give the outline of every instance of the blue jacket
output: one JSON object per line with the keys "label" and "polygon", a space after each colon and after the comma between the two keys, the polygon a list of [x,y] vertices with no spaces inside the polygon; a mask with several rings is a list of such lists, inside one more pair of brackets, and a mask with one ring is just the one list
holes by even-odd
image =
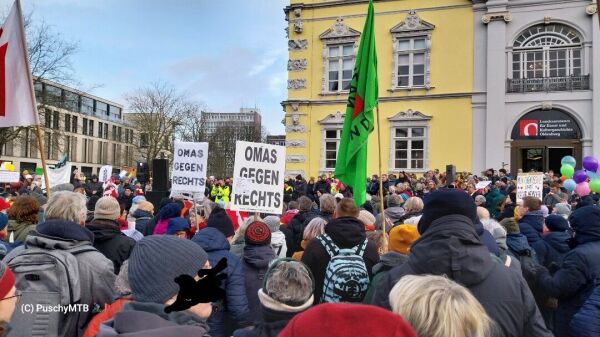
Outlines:
{"label": "blue jacket", "polygon": [[600,276],[600,208],[596,206],[586,206],[573,212],[570,218],[571,225],[575,232],[574,244],[575,248],[565,255],[561,268],[553,275],[546,271],[541,272],[538,279],[538,284],[544,293],[559,300],[559,305],[556,313],[555,328],[555,337],[567,336],[570,322],[574,315],[580,310],[587,298],[592,293],[595,279]]}
{"label": "blue jacket", "polygon": [[569,233],[565,232],[550,232],[542,237],[542,239],[536,242],[531,246],[536,252],[539,263],[549,269],[560,267],[566,253],[569,252],[570,248],[568,243],[571,237]]}
{"label": "blue jacket", "polygon": [[215,266],[223,257],[227,258],[227,264],[225,286],[226,297],[223,305],[213,307],[213,311],[208,321],[210,328],[210,335],[215,337],[232,335],[225,329],[235,327],[228,327],[227,319],[229,318],[243,326],[247,324],[249,315],[248,302],[246,295],[245,280],[242,265],[239,259],[229,251],[230,245],[224,235],[219,230],[209,227],[198,232],[191,240],[198,244],[207,252],[211,266]]}
{"label": "blue jacket", "polygon": [[523,216],[519,221],[519,227],[522,234],[526,236],[529,243],[531,245],[537,241],[541,240],[543,231],[544,221],[544,217],[541,211],[531,211]]}
{"label": "blue jacket", "polygon": [[258,290],[262,288],[265,276],[270,262],[278,257],[269,245],[260,246],[250,245],[247,244],[244,248],[244,254],[242,260],[246,282],[246,292],[248,300],[248,305],[250,310],[249,319],[253,323],[261,320],[261,306],[258,297]]}
{"label": "blue jacket", "polygon": [[573,318],[570,324],[569,337],[579,337],[600,336],[600,278],[594,290],[581,309]]}
{"label": "blue jacket", "polygon": [[516,234],[507,234],[506,243],[509,250],[509,253],[520,261],[522,256],[528,256],[535,257],[535,252],[529,244],[526,237],[522,234],[518,233]]}
{"label": "blue jacket", "polygon": [[481,241],[488,249],[493,255],[498,256],[500,255],[500,249],[494,238],[491,233],[484,229],[483,225],[480,220],[473,223],[475,228],[475,229]]}
{"label": "blue jacket", "polygon": [[140,209],[136,209],[132,215],[136,220],[135,221],[135,229],[142,233],[145,233],[148,222],[153,218],[153,215],[146,211]]}

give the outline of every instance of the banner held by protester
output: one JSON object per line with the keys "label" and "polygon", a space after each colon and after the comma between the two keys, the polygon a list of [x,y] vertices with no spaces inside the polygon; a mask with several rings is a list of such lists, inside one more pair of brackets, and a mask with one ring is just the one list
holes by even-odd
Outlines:
{"label": "banner held by protester", "polygon": [[191,193],[195,195],[204,195],[206,183],[207,169],[208,143],[186,142],[175,141],[174,146],[174,152],[171,179],[172,184],[171,193],[173,195],[180,193]]}
{"label": "banner held by protester", "polygon": [[544,173],[524,173],[522,174],[518,174],[517,179],[517,188],[516,197],[517,201],[521,200],[527,196],[532,196],[539,199],[543,199],[543,191]]}

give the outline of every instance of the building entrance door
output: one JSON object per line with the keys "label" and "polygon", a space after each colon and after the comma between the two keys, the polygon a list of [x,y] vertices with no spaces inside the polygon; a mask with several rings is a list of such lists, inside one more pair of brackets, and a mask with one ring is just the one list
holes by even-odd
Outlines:
{"label": "building entrance door", "polygon": [[545,172],[552,170],[556,173],[560,173],[561,161],[563,157],[569,155],[575,157],[578,162],[581,162],[582,154],[581,143],[578,141],[546,141],[513,141],[511,153],[511,170],[514,175],[520,168],[524,172],[536,171],[539,172]]}

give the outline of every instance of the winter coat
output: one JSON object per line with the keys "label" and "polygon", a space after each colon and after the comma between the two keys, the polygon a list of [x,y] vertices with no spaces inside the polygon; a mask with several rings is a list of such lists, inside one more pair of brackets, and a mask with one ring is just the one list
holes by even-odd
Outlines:
{"label": "winter coat", "polygon": [[[103,191],[103,183],[99,182],[100,181],[95,182],[89,181],[89,182],[85,184],[85,191],[87,196],[90,197],[93,195],[101,196]],[[92,193],[95,191],[97,193]]]}
{"label": "winter coat", "polygon": [[19,222],[16,220],[9,220],[6,228],[8,233],[7,237],[10,242],[24,242],[27,236],[30,232],[34,231],[36,227],[36,223],[23,222]]}
{"label": "winter coat", "polygon": [[120,205],[121,203],[126,211],[129,211],[132,205],[133,199],[133,195],[131,195],[128,197],[124,195],[120,195],[117,200],[119,203]]}
{"label": "winter coat", "polygon": [[[328,223],[325,227],[325,233],[329,235],[335,244],[341,249],[348,248],[353,248],[363,243],[366,237],[365,228],[364,224],[356,218],[352,217],[340,217]],[[314,292],[315,304],[320,303],[324,284],[326,268],[330,260],[330,256],[325,248],[317,238],[313,238],[308,244],[302,257],[301,261],[306,264],[311,271],[315,281],[315,290]],[[363,255],[363,259],[370,275],[375,264],[379,263],[379,257],[375,243],[369,241]]]}
{"label": "winter coat", "polygon": [[363,303],[368,304],[372,302],[372,299],[376,289],[378,288],[379,283],[388,272],[393,268],[401,265],[407,261],[408,256],[392,251],[391,251],[381,256],[380,262],[375,265],[372,270],[373,276]]}
{"label": "winter coat", "polygon": [[293,246],[288,248],[288,250],[291,249],[293,253],[300,250],[300,244],[303,238],[303,233],[305,228],[305,224],[307,224],[314,218],[319,214],[311,210],[306,211],[302,211],[298,212],[294,218],[289,222],[288,227],[292,232],[293,238]]}
{"label": "winter coat", "polygon": [[246,245],[244,248],[244,254],[242,260],[243,267],[245,278],[246,294],[248,299],[249,315],[249,322],[256,322],[260,320],[260,302],[258,296],[258,290],[263,287],[264,278],[268,268],[269,263],[277,257],[269,245],[260,246],[250,245]]}
{"label": "winter coat", "polygon": [[[95,237],[91,231],[76,223],[64,220],[49,220],[36,226],[36,231],[32,232],[26,239],[25,244],[14,249],[5,257],[4,261],[8,261],[22,253],[26,247],[36,247],[48,250],[68,250],[88,245],[91,250],[74,255],[78,263],[80,288],[80,304],[87,304],[91,309],[96,305],[102,306],[113,301],[113,288],[115,280],[113,263],[91,245]],[[85,324],[93,317],[93,311],[74,311],[67,314],[77,316],[72,327],[60,327],[60,331],[72,331],[67,335],[80,336],[84,333]]]}
{"label": "winter coat", "polygon": [[[392,224],[396,224],[399,223],[405,214],[405,210],[401,207],[399,206],[395,206],[393,207],[389,207],[385,209],[384,213],[386,218],[390,220]],[[377,215],[376,218],[375,226],[377,230],[381,230],[382,229],[381,220],[381,215]],[[390,224],[386,224],[386,228],[388,228]]]}
{"label": "winter coat", "polygon": [[239,259],[241,260],[243,258],[244,248],[246,244],[245,243],[245,238],[242,236],[235,241],[231,244],[230,252]]}
{"label": "winter coat", "polygon": [[593,292],[586,301],[582,308],[574,316],[570,324],[569,337],[581,337],[600,336],[600,278]]}
{"label": "winter coat", "polygon": [[531,211],[523,216],[519,221],[520,232],[527,237],[528,243],[531,245],[542,238],[543,228],[545,220],[541,211]]}
{"label": "winter coat", "polygon": [[128,337],[163,337],[165,336],[174,337],[208,336],[209,329],[206,322],[198,317],[186,311],[177,311],[166,314],[164,311],[165,304],[161,304],[142,302],[130,302],[123,305],[121,311],[116,314],[113,319],[102,323],[97,337],[115,337],[119,336]]}
{"label": "winter coat", "polygon": [[388,297],[392,288],[400,278],[406,275],[421,275],[425,274],[444,275],[468,288],[479,301],[496,325],[493,336],[513,337],[528,336],[552,336],[545,326],[529,287],[518,273],[500,263],[493,261],[488,250],[482,243],[469,218],[461,215],[448,215],[435,220],[421,237],[413,243],[406,263],[393,269],[383,278],[375,292],[373,303],[389,310],[390,306]]}
{"label": "winter coat", "polygon": [[512,234],[507,234],[506,242],[508,249],[510,255],[514,257],[521,262],[521,257],[528,256],[532,257],[536,255],[534,251],[527,241],[527,238],[523,234],[517,233]]}
{"label": "winter coat", "polygon": [[556,313],[555,332],[556,337],[567,336],[569,325],[572,318],[581,308],[593,289],[595,280],[600,274],[600,209],[596,206],[587,206],[575,211],[570,218],[570,223],[575,232],[574,243],[575,247],[564,256],[561,268],[552,275],[545,269],[538,277],[538,285],[541,290],[548,295],[558,299],[559,303]]}
{"label": "winter coat", "polygon": [[117,222],[113,220],[95,219],[86,226],[94,235],[94,241],[93,245],[97,249],[113,262],[114,266],[114,273],[118,274],[120,270],[122,263],[129,258],[129,256],[136,242],[135,240],[122,233]]}
{"label": "winter coat", "polygon": [[515,206],[513,205],[507,205],[504,209],[496,218],[497,221],[501,221],[506,218],[509,218],[514,217]]}
{"label": "winter coat", "polygon": [[293,247],[294,242],[293,239],[293,234],[291,230],[286,226],[288,225],[281,225],[280,227],[280,231],[284,234],[286,245],[286,257],[290,257],[294,254]]}
{"label": "winter coat", "polygon": [[287,251],[286,238],[284,233],[280,231],[275,232],[271,233],[271,247],[277,256],[277,257],[281,258],[285,258],[287,253]]}
{"label": "winter coat", "polygon": [[223,282],[226,295],[225,300],[214,304],[212,313],[208,321],[211,336],[215,337],[231,335],[226,333],[227,327],[226,322],[229,317],[242,326],[247,322],[249,313],[243,268],[240,259],[230,252],[230,244],[224,235],[216,228],[208,227],[196,233],[196,235],[191,240],[199,245],[207,252],[210,264],[214,266],[223,258],[227,258],[227,268],[224,270],[227,277]]}
{"label": "winter coat", "polygon": [[474,224],[474,227],[481,241],[488,249],[490,253],[496,256],[500,256],[500,251],[499,247],[491,233],[486,230],[485,229],[480,221],[476,221]]}
{"label": "winter coat", "polygon": [[165,235],[168,228],[168,223],[171,218],[165,218],[167,219],[163,219],[157,220],[156,225],[152,234],[155,235]]}
{"label": "winter coat", "polygon": [[560,267],[565,255],[570,249],[568,242],[571,238],[570,234],[566,232],[550,232],[541,238],[543,239],[534,243],[532,247],[535,251],[537,256],[538,262],[550,270]]}
{"label": "winter coat", "polygon": [[[241,329],[234,332],[233,337],[277,337],[279,334],[293,317],[300,313],[291,312],[276,311],[265,307],[261,305],[262,315],[262,320],[254,328]],[[210,336],[212,337],[212,331]]]}
{"label": "winter coat", "polygon": [[321,194],[329,193],[331,192],[330,188],[330,184],[326,181],[317,181],[315,184],[314,188],[314,192],[315,196],[317,196],[317,192],[321,192]]}
{"label": "winter coat", "polygon": [[134,213],[131,215],[134,217],[135,221],[135,229],[145,235],[144,233],[145,233],[148,224],[153,217],[152,214],[146,211],[140,209],[136,209]]}

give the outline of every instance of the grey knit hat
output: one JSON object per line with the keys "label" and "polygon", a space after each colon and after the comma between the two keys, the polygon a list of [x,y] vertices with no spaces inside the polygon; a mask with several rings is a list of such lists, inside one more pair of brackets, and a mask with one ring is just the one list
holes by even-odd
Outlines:
{"label": "grey knit hat", "polygon": [[94,219],[100,219],[115,220],[120,217],[120,206],[118,202],[114,197],[109,196],[105,196],[97,200],[95,205],[94,214]]}
{"label": "grey knit hat", "polygon": [[129,281],[133,296],[137,301],[158,303],[163,304],[178,293],[179,287],[174,279],[180,275],[185,274],[195,277],[197,273],[206,263],[208,259],[207,253],[197,244],[192,241],[169,235],[153,235],[148,236],[137,242],[132,251],[129,261],[128,272]]}
{"label": "grey knit hat", "polygon": [[268,226],[271,233],[279,232],[280,228],[280,219],[278,216],[270,215],[271,216],[266,216],[263,220],[264,223]]}

